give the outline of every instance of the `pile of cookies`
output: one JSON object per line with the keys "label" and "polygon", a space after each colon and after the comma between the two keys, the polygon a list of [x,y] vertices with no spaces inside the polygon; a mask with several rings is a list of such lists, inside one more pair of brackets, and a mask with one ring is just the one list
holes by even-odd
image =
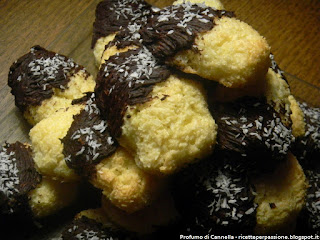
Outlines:
{"label": "pile of cookies", "polygon": [[[0,151],[0,215],[4,218],[25,215],[33,219],[46,218],[77,202],[83,181],[98,189],[99,195],[88,195],[87,199],[98,198],[99,207],[83,210],[62,233],[60,239],[161,239],[180,235],[233,234],[287,234],[307,230],[318,234],[320,227],[320,191],[318,186],[320,174],[317,164],[320,150],[320,110],[298,102],[290,92],[289,84],[271,53],[267,41],[252,27],[236,18],[233,12],[226,11],[218,0],[204,0],[177,1],[165,7],[152,5],[142,0],[104,0],[97,5],[92,42],[93,51],[99,71],[95,79],[85,69],[66,56],[35,46],[11,66],[8,79],[16,104],[32,127],[29,134],[32,144],[6,143]],[[296,224],[299,220],[303,226],[296,231]]]}

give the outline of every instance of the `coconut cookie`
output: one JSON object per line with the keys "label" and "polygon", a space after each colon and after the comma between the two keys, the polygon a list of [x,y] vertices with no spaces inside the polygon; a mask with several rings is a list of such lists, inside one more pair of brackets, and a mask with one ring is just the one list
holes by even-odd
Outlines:
{"label": "coconut cookie", "polygon": [[169,63],[187,73],[192,73],[208,79],[217,81],[225,86],[235,88],[253,84],[259,79],[265,75],[270,65],[269,56],[270,48],[265,39],[261,36],[251,27],[245,23],[234,18],[234,13],[223,10],[217,10],[201,4],[193,4],[188,2],[164,8],[156,15],[150,18],[147,25],[140,31],[143,43],[157,58],[165,58]]}
{"label": "coconut cookie", "polygon": [[95,17],[95,21],[93,25],[93,29],[92,46],[97,65],[100,66],[101,58],[106,46],[109,42],[113,40],[117,32],[124,28],[131,22],[138,21],[149,14],[151,9],[151,5],[142,0],[104,0],[99,3],[96,8]]}
{"label": "coconut cookie", "polygon": [[200,84],[171,74],[168,68],[157,61],[145,47],[112,56],[101,68],[97,78],[97,86],[95,90],[98,105],[101,110],[101,114],[107,119],[111,135],[116,137],[121,145],[133,153],[138,166],[151,172],[169,174],[174,172],[185,164],[201,158],[209,154],[215,142],[216,130],[216,125],[208,110],[204,91]]}
{"label": "coconut cookie", "polygon": [[39,46],[35,46],[31,48],[30,52],[18,59],[10,68],[8,79],[8,85],[12,88],[11,92],[15,97],[15,104],[21,111],[30,124],[34,125],[63,107],[64,109],[70,106],[73,99],[84,97],[84,92],[93,91],[95,82],[90,74],[84,68],[65,56],[47,50]]}
{"label": "coconut cookie", "polygon": [[244,165],[248,171],[255,172],[268,171],[273,170],[278,163],[285,160],[290,149],[293,139],[291,129],[286,127],[281,121],[280,117],[264,99],[249,97],[244,97],[232,102],[216,102],[212,104],[211,108],[213,116],[216,121],[218,126],[217,143],[216,147],[227,155],[232,156]]}
{"label": "coconut cookie", "polygon": [[80,113],[80,111],[85,107],[82,105],[74,105],[66,109],[62,109],[37,123],[30,131],[29,135],[33,147],[35,164],[37,168],[40,173],[54,179],[64,182],[71,182],[78,181],[80,178],[73,169],[69,168],[66,163],[65,158],[68,157],[63,154],[63,144],[61,141],[66,135],[73,121],[73,116]]}
{"label": "coconut cookie", "polygon": [[258,204],[257,213],[257,224],[255,228],[255,234],[289,234],[294,232],[297,218],[305,203],[306,192],[308,186],[305,175],[302,168],[296,158],[290,153],[286,161],[280,164],[274,172],[269,174],[263,175],[253,180],[254,185],[256,189],[257,195],[254,201]]}
{"label": "coconut cookie", "polygon": [[65,136],[60,139],[63,148],[62,152],[64,156],[67,166],[76,171],[79,175],[86,176],[90,175],[91,173],[95,171],[95,165],[99,163],[103,159],[109,156],[115,152],[117,148],[117,141],[109,134],[107,122],[101,118],[99,109],[97,107],[94,93],[88,93],[86,97],[74,101],[73,104],[82,105],[80,112],[74,115],[72,122]]}
{"label": "coconut cookie", "polygon": [[172,183],[173,187],[172,192],[175,201],[175,205],[181,215],[180,227],[185,230],[189,229],[190,233],[202,235],[210,233],[219,234],[251,233],[256,223],[256,212],[257,204],[253,202],[255,198],[254,185],[250,183],[246,168],[241,163],[217,154],[217,149],[214,154],[208,158],[190,166],[177,174]]}
{"label": "coconut cookie", "polygon": [[161,193],[166,181],[165,180],[148,174],[136,166],[133,156],[120,146],[115,153],[109,157],[102,160],[95,168],[95,172],[89,177],[89,181],[96,187],[102,190],[103,195],[116,207],[127,213],[133,213],[151,204],[156,197]]}
{"label": "coconut cookie", "polygon": [[42,218],[53,214],[65,207],[70,205],[75,199],[77,195],[77,185],[72,184],[56,182],[40,175],[37,171],[32,156],[31,146],[17,142],[13,144],[7,144],[2,147],[0,154],[0,175],[1,179],[0,198],[1,202],[0,206],[1,214],[19,214],[23,213],[26,216],[37,218]]}

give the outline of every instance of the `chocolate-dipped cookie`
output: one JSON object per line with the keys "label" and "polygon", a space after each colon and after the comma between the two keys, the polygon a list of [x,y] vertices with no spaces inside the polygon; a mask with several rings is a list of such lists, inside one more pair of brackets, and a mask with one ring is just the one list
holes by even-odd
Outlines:
{"label": "chocolate-dipped cookie", "polygon": [[254,201],[255,197],[254,185],[249,180],[247,172],[244,166],[232,160],[214,153],[211,157],[196,164],[192,164],[187,168],[178,173],[174,179],[172,192],[174,197],[176,207],[181,215],[183,225],[190,230],[190,234],[198,234],[202,235],[209,234],[223,234],[252,233],[256,223],[256,211],[257,205]]}
{"label": "chocolate-dipped cookie", "polygon": [[[77,171],[81,175],[88,175],[94,169],[94,165],[98,164],[103,159],[115,152],[117,147],[117,141],[109,134],[107,122],[101,118],[99,109],[97,107],[94,93],[88,93],[86,98],[80,99],[83,103],[84,107],[78,114],[74,115],[72,123],[65,136],[60,140],[63,145],[63,153],[66,162],[69,167]],[[76,103],[80,101],[78,100],[73,102]]]}
{"label": "chocolate-dipped cookie", "polygon": [[109,42],[113,40],[117,32],[124,28],[126,28],[129,23],[139,22],[141,18],[145,17],[149,14],[151,9],[151,5],[142,0],[104,0],[99,3],[96,8],[95,17],[95,21],[93,25],[93,30],[92,45],[91,45],[94,50],[95,59],[98,66],[100,65],[102,55],[105,49],[105,47]]}
{"label": "chocolate-dipped cookie", "polygon": [[19,215],[32,218],[42,218],[53,214],[72,203],[75,199],[77,195],[77,186],[73,184],[63,183],[57,182],[40,175],[37,171],[33,159],[31,146],[18,142],[11,144],[5,144],[2,148],[0,153],[1,157],[0,162],[0,175],[1,179],[0,198],[0,206],[1,214],[10,215]]}
{"label": "chocolate-dipped cookie", "polygon": [[265,100],[251,97],[244,97],[232,102],[215,102],[211,107],[213,115],[218,125],[217,148],[226,155],[233,155],[236,159],[244,164],[249,171],[256,172],[273,170],[275,166],[286,158],[291,146],[293,137],[290,129],[284,126],[280,119],[279,115],[275,112],[271,106],[267,104]]}
{"label": "chocolate-dipped cookie", "polygon": [[95,90],[98,106],[101,111],[102,117],[106,117],[111,135],[117,138],[119,144],[134,153],[136,163],[142,168],[157,174],[161,173],[169,174],[174,172],[185,164],[201,158],[209,154],[215,142],[216,130],[216,125],[208,110],[204,90],[199,83],[171,74],[167,66],[156,59],[145,47],[120,53],[109,58],[101,67],[97,77],[97,85]]}
{"label": "chocolate-dipped cookie", "polygon": [[35,46],[31,48],[30,52],[19,58],[10,68],[8,79],[8,85],[12,88],[11,92],[15,97],[15,104],[22,112],[30,124],[34,125],[58,110],[70,106],[73,99],[80,98],[88,91],[93,91],[95,83],[91,75],[86,71],[84,67],[77,64],[71,59],[67,57],[45,49],[39,46]]}
{"label": "chocolate-dipped cookie", "polygon": [[143,44],[158,58],[166,58],[169,63],[185,72],[195,74],[208,79],[217,81],[226,86],[234,88],[252,84],[263,77],[270,65],[269,58],[270,48],[263,37],[248,25],[234,18],[233,13],[223,10],[218,10],[208,7],[203,4],[191,4],[189,1],[184,3],[164,8],[156,15],[150,18],[147,25],[141,29],[140,33],[143,40]]}

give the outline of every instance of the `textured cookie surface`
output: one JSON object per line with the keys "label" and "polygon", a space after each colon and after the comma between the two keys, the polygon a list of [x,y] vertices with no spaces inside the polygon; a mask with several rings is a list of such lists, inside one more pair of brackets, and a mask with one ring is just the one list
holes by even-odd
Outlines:
{"label": "textured cookie surface", "polygon": [[101,161],[96,167],[96,173],[92,175],[90,180],[93,185],[103,190],[103,194],[112,202],[112,204],[126,212],[131,213],[141,209],[150,204],[159,194],[162,188],[164,181],[154,176],[148,174],[138,168],[134,161],[134,158],[127,152],[123,148],[119,147],[115,153],[109,157]]}
{"label": "textured cookie surface", "polygon": [[306,178],[302,169],[295,157],[289,153],[287,161],[279,165],[279,166],[274,173],[267,175],[263,175],[253,181],[256,189],[257,195],[254,201],[258,204],[257,213],[257,224],[255,229],[255,233],[260,234],[287,234],[292,233],[295,227],[295,223],[298,215],[305,203],[307,184]]}
{"label": "textured cookie surface", "polygon": [[190,80],[182,79],[172,75],[165,82],[157,84],[149,96],[152,100],[143,104],[139,104],[135,106],[130,106],[127,110],[124,119],[124,123],[122,127],[122,135],[119,139],[119,143],[130,150],[135,153],[135,160],[139,166],[150,171],[168,174],[172,173],[186,164],[202,158],[210,153],[215,143],[217,127],[208,110],[203,89],[199,84]]}
{"label": "textured cookie surface", "polygon": [[48,118],[44,119],[34,126],[31,130],[29,134],[32,143],[34,154],[34,160],[38,170],[42,174],[50,177],[53,179],[58,179],[62,181],[74,181],[79,178],[74,171],[67,166],[64,158],[63,151],[63,145],[60,140],[66,135],[73,121],[73,116],[79,113],[83,106],[81,105],[74,105],[65,110],[56,112]]}
{"label": "textured cookie surface", "polygon": [[29,193],[29,204],[32,211],[34,217],[39,218],[45,217],[53,214],[57,212],[63,208],[68,206],[75,200],[77,195],[78,189],[77,183],[62,183],[58,181],[50,180],[52,179],[43,178],[40,184],[34,189]]}

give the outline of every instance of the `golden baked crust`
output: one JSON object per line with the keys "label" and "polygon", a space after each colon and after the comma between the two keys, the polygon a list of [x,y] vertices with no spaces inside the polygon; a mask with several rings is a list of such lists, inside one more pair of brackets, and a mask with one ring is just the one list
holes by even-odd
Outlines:
{"label": "golden baked crust", "polygon": [[143,171],[135,164],[133,156],[120,146],[115,153],[109,157],[102,160],[96,167],[96,171],[89,181],[96,187],[103,190],[103,194],[117,207],[122,210],[131,213],[141,209],[150,204],[153,200],[158,195],[165,181],[159,178],[148,174]]}
{"label": "golden baked crust", "polygon": [[295,98],[291,95],[288,98],[288,99],[290,103],[290,108],[292,113],[291,113],[290,117],[292,121],[292,133],[294,137],[300,137],[305,135],[305,128],[306,124],[304,118],[304,114]]}
{"label": "golden baked crust", "polygon": [[249,25],[241,21],[234,18],[223,17],[214,20],[216,25],[210,31],[199,34],[196,38],[194,45],[198,51],[190,50],[179,51],[170,61],[171,64],[179,68],[186,73],[192,73],[211,80],[217,81],[227,87],[237,88],[252,84],[258,79],[261,79],[266,73],[270,64],[269,53],[270,55],[270,48],[265,39]]}
{"label": "golden baked crust", "polygon": [[70,81],[67,89],[63,91],[59,89],[54,89],[54,95],[49,99],[43,100],[40,106],[32,106],[28,107],[24,113],[24,116],[31,125],[35,125],[43,119],[48,117],[60,109],[65,109],[71,106],[72,100],[77,99],[83,97],[86,92],[90,92],[94,91],[95,81],[91,75],[87,76],[84,71],[80,71],[70,77]]}
{"label": "golden baked crust", "polygon": [[124,116],[124,123],[122,126],[122,135],[118,140],[121,145],[133,153],[138,166],[148,171],[158,174],[172,174],[186,164],[193,162],[197,159],[201,159],[211,153],[216,140],[217,127],[208,109],[205,94],[201,85],[193,81],[176,77],[172,75],[166,81],[156,84],[149,96],[153,99],[145,103],[129,106]]}
{"label": "golden baked crust", "polygon": [[49,179],[44,177],[41,182],[36,188],[30,191],[28,195],[30,199],[29,201],[29,205],[31,208],[34,217],[39,218],[45,217],[53,214],[65,207],[69,206],[72,202],[76,199],[78,191],[78,183],[63,183]]}
{"label": "golden baked crust", "polygon": [[178,217],[178,214],[174,206],[173,200],[170,194],[167,192],[161,195],[153,204],[137,212],[130,214],[127,213],[114,206],[112,203],[105,198],[102,198],[102,207],[109,218],[113,223],[130,231],[139,233],[143,234],[147,234],[155,231],[156,227],[163,226],[167,225]]}
{"label": "golden baked crust", "polygon": [[65,136],[73,121],[73,116],[79,113],[83,106],[81,105],[74,105],[66,109],[62,109],[53,114],[49,117],[42,120],[31,129],[29,134],[33,148],[35,165],[36,165],[38,171],[42,174],[57,180],[70,182],[79,180],[79,176],[72,169],[68,168],[64,159],[63,150],[63,145],[60,140]]}
{"label": "golden baked crust", "polygon": [[272,174],[266,175],[256,178],[253,182],[256,188],[257,195],[254,201],[259,205],[257,209],[257,224],[255,230],[255,234],[287,234],[292,233],[295,228],[296,218],[303,207],[305,203],[306,190],[308,185],[305,175],[300,165],[295,157],[290,153],[286,161],[279,166]]}

